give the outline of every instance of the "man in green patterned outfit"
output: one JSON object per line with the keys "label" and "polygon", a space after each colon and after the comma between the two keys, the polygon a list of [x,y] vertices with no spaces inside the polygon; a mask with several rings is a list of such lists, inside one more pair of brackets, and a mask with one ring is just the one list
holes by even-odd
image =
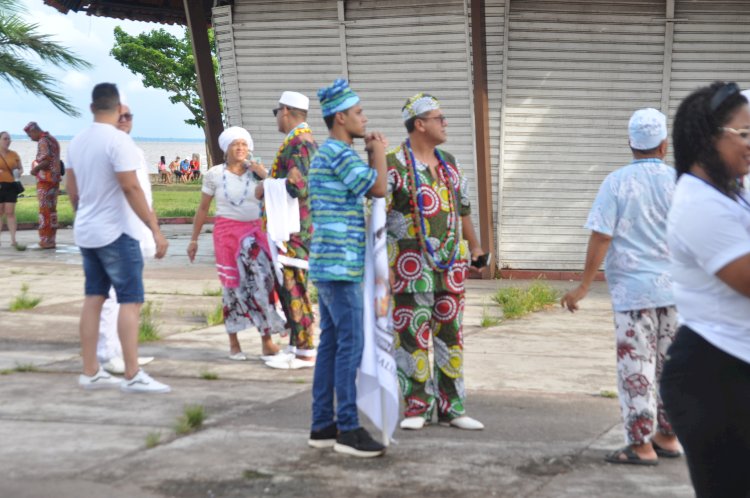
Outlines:
{"label": "man in green patterned outfit", "polygon": [[[387,155],[389,197],[387,222],[389,258],[395,307],[393,313],[399,382],[406,407],[401,429],[419,430],[430,421],[436,404],[440,424],[470,430],[484,429],[482,423],[466,415],[464,399],[462,316],[464,305],[464,282],[468,268],[468,257],[475,259],[483,253],[470,218],[471,213],[466,181],[454,157],[436,147],[446,141],[447,121],[436,98],[421,92],[407,100],[402,112],[409,138]],[[433,341],[435,363],[434,378],[430,376],[428,349],[431,336]]]}
{"label": "man in green patterned outfit", "polygon": [[[277,285],[277,290],[290,330],[290,350],[296,354],[290,357],[281,356],[266,362],[269,367],[283,369],[309,367],[313,367],[315,358],[313,316],[312,307],[307,291],[307,273],[306,266],[312,229],[312,222],[309,209],[307,179],[310,163],[318,149],[310,128],[306,121],[309,104],[309,98],[299,92],[285,91],[280,97],[277,108],[273,110],[279,131],[284,134],[285,138],[275,157],[270,175],[271,179],[286,179],[286,192],[299,202],[300,232],[291,234],[286,246],[287,251],[282,272],[283,282]],[[260,198],[263,194],[263,183],[256,186],[256,196]]]}

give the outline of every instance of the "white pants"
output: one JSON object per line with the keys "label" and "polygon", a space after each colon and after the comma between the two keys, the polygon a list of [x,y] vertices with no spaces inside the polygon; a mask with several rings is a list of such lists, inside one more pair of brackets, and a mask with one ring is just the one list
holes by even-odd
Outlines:
{"label": "white pants", "polygon": [[100,317],[100,322],[99,337],[97,345],[97,357],[101,363],[105,363],[113,358],[123,356],[121,345],[118,334],[118,329],[117,324],[120,305],[117,302],[114,288],[110,287],[109,294],[103,305]]}

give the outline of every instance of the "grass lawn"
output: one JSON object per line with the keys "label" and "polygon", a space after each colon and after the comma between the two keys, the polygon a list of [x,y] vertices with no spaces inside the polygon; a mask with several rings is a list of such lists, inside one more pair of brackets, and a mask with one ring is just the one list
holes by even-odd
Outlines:
{"label": "grass lawn", "polygon": [[[154,205],[158,218],[181,217],[193,217],[201,199],[200,183],[190,183],[188,184],[156,184],[152,186]],[[33,187],[27,187],[23,198],[19,198],[16,207],[17,220],[19,223],[38,222],[38,204]],[[61,225],[70,225],[73,220],[73,211],[67,195],[63,194],[58,198],[58,220]],[[210,215],[214,215],[214,208],[212,204]]]}

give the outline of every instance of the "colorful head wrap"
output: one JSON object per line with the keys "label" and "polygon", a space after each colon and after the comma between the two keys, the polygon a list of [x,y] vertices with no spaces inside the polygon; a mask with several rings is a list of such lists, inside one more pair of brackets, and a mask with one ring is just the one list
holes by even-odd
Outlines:
{"label": "colorful head wrap", "polygon": [[336,79],[331,86],[318,90],[318,97],[321,105],[323,117],[327,117],[346,110],[357,104],[360,100],[359,96],[351,90],[347,81],[343,79]]}
{"label": "colorful head wrap", "polygon": [[434,110],[440,109],[439,101],[431,95],[421,92],[408,99],[402,109],[402,115],[404,122],[405,122],[424,113]]}
{"label": "colorful head wrap", "polygon": [[246,141],[248,148],[251,152],[254,150],[254,144],[250,133],[244,128],[237,126],[226,128],[220,135],[218,141],[221,149],[225,153],[233,141],[238,139],[242,139]]}

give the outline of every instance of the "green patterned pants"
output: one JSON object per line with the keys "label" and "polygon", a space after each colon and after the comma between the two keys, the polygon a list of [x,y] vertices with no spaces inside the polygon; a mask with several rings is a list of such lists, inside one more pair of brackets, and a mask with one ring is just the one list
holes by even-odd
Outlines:
{"label": "green patterned pants", "polygon": [[[395,294],[393,318],[396,343],[396,358],[400,388],[406,404],[405,417],[422,416],[430,421],[436,402],[439,420],[450,420],[465,414],[464,404],[465,392],[463,373],[463,347],[462,324],[464,301],[464,294],[440,293]],[[434,368],[431,376],[428,349],[432,337],[434,356]]]}

